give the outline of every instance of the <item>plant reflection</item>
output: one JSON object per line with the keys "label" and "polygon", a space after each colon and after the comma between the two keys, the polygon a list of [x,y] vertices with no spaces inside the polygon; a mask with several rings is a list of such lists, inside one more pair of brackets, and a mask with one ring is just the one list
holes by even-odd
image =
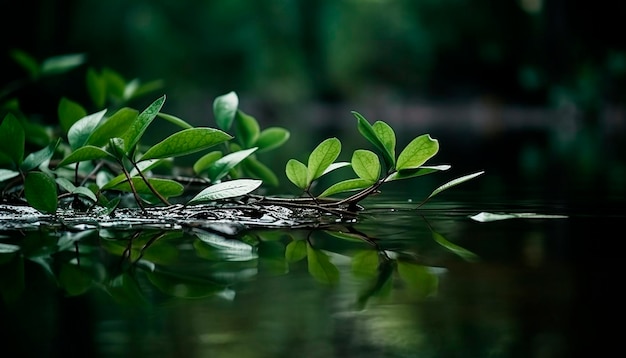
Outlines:
{"label": "plant reflection", "polygon": [[[359,282],[360,287],[355,301],[358,308],[363,308],[371,298],[388,296],[397,286],[409,290],[419,298],[437,294],[441,266],[426,262],[414,248],[388,244],[383,238],[373,237],[351,225],[339,225],[325,230],[252,230],[233,236],[214,231],[195,229],[191,231],[146,229],[130,231],[105,229],[63,233],[40,231],[25,232],[21,238],[6,235],[0,245],[0,288],[4,302],[17,301],[28,285],[28,278],[24,273],[25,261],[35,263],[69,296],[78,296],[95,289],[104,291],[119,303],[138,305],[163,302],[178,298],[186,299],[217,296],[233,300],[238,285],[254,279],[260,274],[285,275],[299,265],[305,265],[310,277],[322,285],[332,286],[338,284],[342,275],[350,275]],[[478,259],[474,254],[449,242],[426,222],[434,240],[441,247],[467,261]],[[338,266],[347,266],[350,270],[343,270]]]}

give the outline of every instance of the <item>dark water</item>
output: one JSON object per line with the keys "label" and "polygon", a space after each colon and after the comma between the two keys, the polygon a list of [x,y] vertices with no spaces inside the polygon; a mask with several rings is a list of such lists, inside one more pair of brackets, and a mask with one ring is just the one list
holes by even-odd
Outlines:
{"label": "dark water", "polygon": [[[545,197],[523,193],[501,196],[478,195],[461,187],[415,211],[417,204],[411,196],[393,194],[369,200],[359,223],[320,230],[269,230],[248,232],[235,239],[208,232],[60,232],[37,232],[5,233],[0,239],[0,287],[3,299],[0,311],[0,357],[549,357],[600,356],[616,343],[613,322],[620,323],[620,257],[621,225],[626,216],[621,209],[622,198],[607,200],[588,197]],[[481,212],[517,215],[521,217],[482,222],[470,218]]]}

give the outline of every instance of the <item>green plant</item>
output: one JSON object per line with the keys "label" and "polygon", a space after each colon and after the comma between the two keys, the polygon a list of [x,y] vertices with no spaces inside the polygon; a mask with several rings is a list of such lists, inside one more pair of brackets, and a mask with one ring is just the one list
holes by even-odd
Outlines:
{"label": "green plant", "polygon": [[[4,194],[13,193],[41,212],[54,214],[62,198],[73,197],[73,205],[87,201],[88,207],[101,206],[112,212],[120,203],[122,198],[118,193],[130,193],[139,207],[143,209],[148,205],[170,205],[171,198],[182,197],[182,202],[191,205],[249,196],[260,202],[288,205],[304,205],[324,210],[339,209],[355,212],[359,202],[378,190],[384,183],[411,178],[449,169],[449,165],[429,166],[423,165],[438,152],[439,142],[426,134],[415,137],[396,157],[396,136],[392,128],[382,120],[371,124],[359,113],[353,111],[360,134],[373,145],[378,154],[370,150],[358,149],[353,152],[350,162],[337,162],[341,149],[341,141],[335,137],[324,140],[310,154],[306,164],[292,158],[286,163],[286,177],[306,194],[301,198],[268,198],[250,194],[263,185],[278,186],[278,177],[271,169],[260,161],[256,154],[278,148],[290,138],[289,130],[279,127],[261,129],[256,119],[239,109],[239,99],[234,91],[217,97],[212,104],[216,127],[194,127],[178,117],[163,112],[166,96],[161,96],[140,112],[126,105],[127,101],[156,87],[157,82],[141,87],[138,80],[127,82],[113,71],[106,69],[99,73],[90,67],[86,75],[87,88],[97,109],[106,103],[113,109],[104,108],[89,114],[80,104],[64,97],[60,99],[57,110],[61,134],[51,135],[43,148],[30,152],[27,156],[26,133],[34,124],[19,109],[19,104],[11,99],[5,101],[2,107],[11,108],[0,123],[0,179]],[[174,165],[173,158],[206,151],[219,145],[223,148],[206,153],[193,163],[193,177],[181,178],[156,174],[161,168]],[[156,117],[168,121],[181,128],[155,144],[146,146],[143,136]],[[312,184],[329,172],[348,166],[352,168],[357,177],[337,182],[317,195],[312,192]],[[437,188],[424,201],[444,190],[483,174],[479,172],[456,179]],[[196,193],[185,186],[193,179],[204,187]],[[357,191],[352,195],[342,198],[334,198],[338,194]],[[21,52],[21,64],[33,64]],[[40,71],[30,70],[34,75]]]}

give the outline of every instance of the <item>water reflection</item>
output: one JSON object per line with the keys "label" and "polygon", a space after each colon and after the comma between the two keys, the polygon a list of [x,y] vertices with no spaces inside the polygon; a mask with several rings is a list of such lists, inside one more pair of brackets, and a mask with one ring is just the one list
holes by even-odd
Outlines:
{"label": "water reflection", "polygon": [[[360,223],[317,230],[251,230],[234,237],[207,230],[150,230],[130,231],[92,230],[76,232],[33,231],[3,236],[0,251],[0,278],[3,301],[2,320],[5,351],[30,356],[60,355],[62,351],[93,356],[275,357],[279,356],[320,357],[336,356],[385,357],[497,356],[565,356],[571,339],[567,326],[572,309],[572,273],[567,263],[555,261],[549,243],[550,227],[559,223],[544,220],[534,224],[512,221],[489,224],[473,222],[463,210],[417,213],[394,204],[394,210],[373,207]],[[37,339],[41,345],[29,345]]]}

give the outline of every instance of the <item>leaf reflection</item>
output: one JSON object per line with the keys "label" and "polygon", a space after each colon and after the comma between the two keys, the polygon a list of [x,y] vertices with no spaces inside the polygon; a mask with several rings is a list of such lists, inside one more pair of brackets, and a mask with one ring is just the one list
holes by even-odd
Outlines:
{"label": "leaf reflection", "polygon": [[[384,299],[397,290],[403,290],[418,298],[425,298],[437,294],[441,265],[423,256],[419,246],[408,245],[383,237],[374,237],[352,225],[341,224],[321,230],[277,229],[251,230],[231,235],[204,229],[182,230],[120,230],[96,229],[58,234],[44,231],[21,233],[22,237],[4,236],[0,245],[0,288],[4,302],[17,301],[28,285],[24,267],[25,263],[34,264],[49,275],[68,296],[77,296],[99,291],[108,294],[115,302],[131,305],[162,304],[174,299],[193,299],[209,297],[219,297],[230,300],[234,299],[239,286],[257,278],[260,274],[273,276],[303,273],[318,283],[332,287],[345,281],[359,284],[354,303],[359,308],[364,308],[371,299]],[[425,221],[431,233],[430,244],[469,262],[479,259],[475,254],[447,240]]]}

